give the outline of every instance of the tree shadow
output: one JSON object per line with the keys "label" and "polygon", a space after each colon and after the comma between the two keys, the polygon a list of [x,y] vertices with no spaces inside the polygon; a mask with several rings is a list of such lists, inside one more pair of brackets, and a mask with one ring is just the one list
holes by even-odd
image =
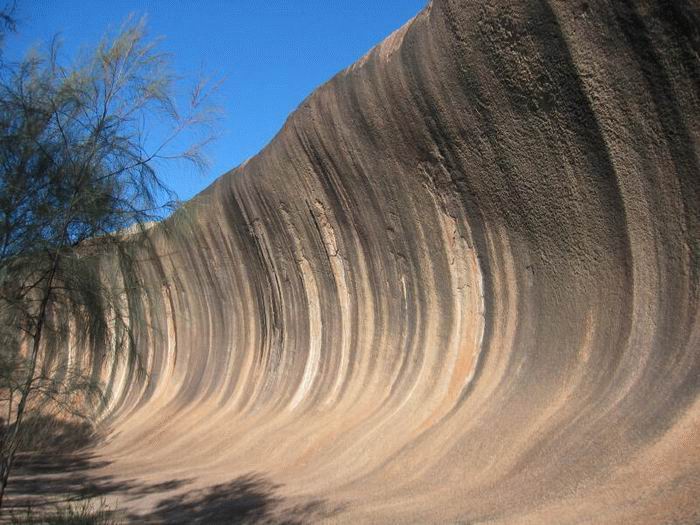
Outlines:
{"label": "tree shadow", "polygon": [[[95,451],[100,439],[89,424],[79,421],[67,421],[43,415],[33,417],[22,428],[27,437],[22,440],[9,480],[3,507],[12,515],[32,509],[40,514],[53,511],[58,506],[100,499],[115,494],[135,499],[150,494],[162,494],[182,487],[192,480],[174,480],[163,483],[145,484],[137,480],[120,479],[110,475],[103,474],[98,471],[112,463],[98,456]],[[7,517],[5,512],[0,522]]]}
{"label": "tree shadow", "polygon": [[227,482],[162,500],[152,512],[144,515],[130,515],[129,519],[135,522],[179,524],[201,523],[205,524],[260,524],[291,525],[326,519],[342,511],[342,506],[330,506],[325,500],[311,499],[295,505],[290,503],[277,493],[281,487],[257,473],[250,473]]}
{"label": "tree shadow", "polygon": [[2,506],[11,509],[16,508],[37,507],[62,502],[81,500],[100,496],[114,490],[121,490],[123,484],[107,476],[96,476],[92,471],[106,465],[110,462],[96,459],[91,447],[96,443],[97,437],[90,425],[81,421],[68,421],[45,415],[34,415],[23,422],[20,448],[16,456],[7,486],[6,499]]}
{"label": "tree shadow", "polygon": [[80,452],[73,452],[39,456],[36,452],[19,454],[12,471],[7,488],[7,498],[2,507],[13,508],[39,507],[100,497],[116,491],[127,491],[132,488],[128,482],[118,481],[112,477],[95,475],[94,470],[106,466],[109,462],[97,459],[88,450]]}
{"label": "tree shadow", "polygon": [[99,469],[108,466],[111,462],[97,456],[95,452],[97,437],[78,423],[50,421],[36,422],[35,429],[43,435],[41,441],[36,439],[18,455],[9,482],[3,507],[12,513],[31,507],[41,513],[43,508],[49,511],[60,505],[116,495],[121,502],[132,502],[144,498],[162,497],[155,508],[146,514],[125,514],[126,520],[134,523],[293,524],[323,520],[335,515],[343,510],[341,506],[332,507],[327,501],[319,499],[285,498],[280,495],[281,485],[274,483],[259,473],[249,473],[227,482],[197,490],[186,490],[194,479],[176,479],[160,483],[147,484],[135,479],[121,479],[99,473]]}

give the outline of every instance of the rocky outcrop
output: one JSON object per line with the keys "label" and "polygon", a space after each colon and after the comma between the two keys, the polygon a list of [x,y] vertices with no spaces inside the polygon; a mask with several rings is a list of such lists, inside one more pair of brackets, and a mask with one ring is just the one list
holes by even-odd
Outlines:
{"label": "rocky outcrop", "polygon": [[111,399],[105,421],[113,431],[99,453],[111,462],[103,471],[118,478],[182,482],[122,503],[144,513],[159,508],[159,498],[208,489],[252,472],[275,481],[289,504],[322,500],[334,520],[353,522],[691,523],[700,520],[700,282],[700,101],[700,37],[697,8],[690,2],[494,1],[434,0],[423,12],[305,100],[262,153],[222,177],[189,204],[194,217],[169,229],[152,229],[153,252],[143,263],[144,294],[132,297],[132,318],[147,378],[122,365],[109,372]]}

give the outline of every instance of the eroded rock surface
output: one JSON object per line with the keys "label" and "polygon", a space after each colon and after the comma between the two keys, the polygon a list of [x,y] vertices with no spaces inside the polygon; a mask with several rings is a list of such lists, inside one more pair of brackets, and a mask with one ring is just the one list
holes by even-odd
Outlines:
{"label": "eroded rock surface", "polygon": [[122,367],[112,371],[112,397],[106,420],[113,432],[100,450],[102,474],[156,488],[124,493],[119,505],[156,520],[213,521],[226,519],[364,522],[692,523],[700,521],[700,290],[700,110],[700,27],[694,2],[488,1],[434,0],[422,13],[306,99],[267,148],[193,199],[194,219],[169,231],[151,230],[156,255],[143,262],[144,294],[134,299],[133,319],[149,377],[142,380]]}

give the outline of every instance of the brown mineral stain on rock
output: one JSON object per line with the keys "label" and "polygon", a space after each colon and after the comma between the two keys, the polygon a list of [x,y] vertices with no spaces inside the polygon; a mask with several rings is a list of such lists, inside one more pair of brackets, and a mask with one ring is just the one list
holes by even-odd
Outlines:
{"label": "brown mineral stain on rock", "polygon": [[111,386],[104,422],[109,432],[92,475],[115,482],[107,487],[136,521],[169,522],[283,521],[361,523],[692,523],[700,521],[699,393],[700,389],[700,70],[697,7],[685,2],[436,1],[362,59],[311,94],[264,151],[221,178],[190,203],[191,218],[151,228],[141,270],[145,289],[134,301],[132,320],[148,375],[140,376],[126,367],[103,371]]}

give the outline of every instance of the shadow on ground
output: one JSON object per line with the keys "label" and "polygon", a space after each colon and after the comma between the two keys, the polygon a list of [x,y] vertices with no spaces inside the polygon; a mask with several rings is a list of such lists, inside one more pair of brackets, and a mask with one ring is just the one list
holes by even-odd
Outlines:
{"label": "shadow on ground", "polygon": [[[8,485],[6,502],[3,506],[10,514],[19,513],[29,507],[41,513],[43,508],[49,512],[59,505],[112,496],[116,496],[125,508],[117,510],[116,518],[135,523],[280,524],[306,523],[326,519],[343,511],[340,506],[332,507],[328,502],[318,499],[286,499],[279,494],[282,486],[257,473],[250,473],[221,484],[193,490],[186,488],[195,481],[191,479],[178,479],[156,484],[146,484],[137,480],[122,480],[99,472],[111,462],[97,457],[84,428],[59,428],[60,439],[54,437],[46,444],[23,451],[18,456]],[[129,504],[144,498],[161,498],[150,512],[141,514],[129,513]]]}
{"label": "shadow on ground", "polygon": [[340,506],[333,507],[323,500],[306,500],[302,503],[292,504],[277,494],[281,486],[273,483],[261,475],[250,473],[225,483],[162,500],[150,514],[129,516],[131,521],[138,522],[180,524],[198,523],[269,524],[298,524],[330,518],[343,510]]}
{"label": "shadow on ground", "polygon": [[65,421],[42,415],[27,420],[23,425],[21,445],[13,466],[7,488],[7,498],[2,507],[9,509],[22,509],[28,506],[38,507],[97,497],[114,491],[128,489],[128,484],[109,477],[96,475],[96,470],[110,463],[97,458],[92,450],[97,438],[91,427],[85,423]]}

